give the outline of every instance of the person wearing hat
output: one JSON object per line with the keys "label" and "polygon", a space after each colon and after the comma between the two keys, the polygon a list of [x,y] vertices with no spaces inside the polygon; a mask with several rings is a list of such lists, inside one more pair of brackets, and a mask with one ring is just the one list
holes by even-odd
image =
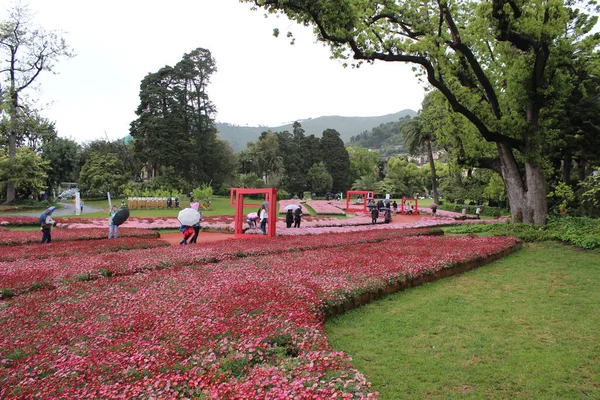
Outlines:
{"label": "person wearing hat", "polygon": [[52,218],[51,216],[54,210],[50,210],[43,219],[41,226],[42,236],[41,244],[48,243],[52,242],[51,241],[51,234],[52,226],[53,226],[55,222]]}

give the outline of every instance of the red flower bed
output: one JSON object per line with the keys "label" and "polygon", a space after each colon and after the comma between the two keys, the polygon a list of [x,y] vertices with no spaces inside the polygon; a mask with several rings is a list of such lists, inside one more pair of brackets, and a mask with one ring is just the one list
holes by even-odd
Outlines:
{"label": "red flower bed", "polygon": [[15,246],[4,246],[0,255],[0,262],[30,259],[41,259],[53,257],[80,257],[97,254],[114,252],[122,250],[145,249],[159,247],[166,247],[171,245],[167,242],[149,238],[125,237],[109,240],[101,239],[97,239],[57,242],[50,245],[30,244]]}
{"label": "red flower bed", "polygon": [[422,229],[407,229],[392,231],[373,231],[359,235],[351,234],[329,235],[325,241],[316,235],[306,236],[277,237],[269,240],[245,239],[224,241],[208,243],[201,246],[178,246],[166,248],[139,250],[130,250],[127,254],[113,253],[76,257],[72,255],[52,257],[42,261],[20,260],[0,263],[0,289],[3,293],[2,297],[14,296],[39,288],[53,288],[76,280],[90,280],[113,275],[127,275],[156,269],[193,264],[197,265],[216,262],[230,258],[243,257],[282,252],[339,246],[364,242],[376,242],[414,235],[423,235],[437,231]]}
{"label": "red flower bed", "polygon": [[[104,229],[98,228],[79,229],[75,230],[63,229],[53,229],[52,234],[52,242],[98,239],[107,238],[108,230],[108,226]],[[0,246],[5,245],[19,245],[39,242],[41,239],[41,235],[40,231],[26,231],[9,230],[5,231],[0,231]],[[138,237],[155,238],[160,237],[158,233],[152,230],[129,228],[123,228],[118,231],[120,237]]]}
{"label": "red flower bed", "polygon": [[76,283],[57,290],[35,292],[6,302],[1,316],[0,363],[4,371],[0,378],[0,398],[163,398],[200,397],[203,393],[209,398],[356,398],[376,396],[360,373],[351,366],[349,356],[330,349],[322,328],[323,316],[327,307],[342,303],[365,291],[378,290],[392,283],[422,276],[462,262],[483,258],[510,248],[518,243],[518,239],[503,237],[462,238],[416,237],[396,245],[386,242],[381,245],[370,243],[307,251],[300,258],[296,252],[247,257],[208,265],[176,268],[123,277]]}

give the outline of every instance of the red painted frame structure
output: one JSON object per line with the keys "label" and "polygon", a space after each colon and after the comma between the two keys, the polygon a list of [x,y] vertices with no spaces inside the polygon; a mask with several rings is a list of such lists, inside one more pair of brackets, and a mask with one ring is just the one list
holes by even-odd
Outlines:
{"label": "red painted frame structure", "polygon": [[244,222],[246,221],[246,215],[244,211],[244,206],[255,206],[255,204],[244,204],[244,195],[253,194],[264,194],[266,200],[269,204],[268,208],[267,227],[267,237],[276,237],[277,199],[277,188],[248,189],[246,188],[232,188],[231,190],[236,192],[235,206],[236,208],[234,220],[235,224],[234,235],[235,238],[248,237],[261,237],[261,235],[243,233]]}
{"label": "red painted frame structure", "polygon": [[410,198],[402,196],[401,209],[401,214],[405,215],[408,213],[406,212],[405,211],[405,203],[409,201],[414,201],[415,207],[413,213],[413,215],[418,215],[418,199],[416,198]]}
{"label": "red painted frame structure", "polygon": [[[230,206],[235,207],[236,205],[236,194],[238,190],[243,189],[241,188],[230,188]],[[247,207],[249,207],[254,206],[259,207],[263,204],[262,203],[258,204],[252,203],[248,203],[244,205]],[[268,201],[267,197],[264,201]]]}
{"label": "red painted frame structure", "polygon": [[[374,197],[374,192],[370,191],[347,191],[346,198],[347,196],[346,205],[346,212],[358,211],[367,212],[367,206],[368,200],[369,198],[373,199]],[[351,197],[353,194],[358,195],[363,195],[363,204],[361,208],[350,208],[350,203]]]}

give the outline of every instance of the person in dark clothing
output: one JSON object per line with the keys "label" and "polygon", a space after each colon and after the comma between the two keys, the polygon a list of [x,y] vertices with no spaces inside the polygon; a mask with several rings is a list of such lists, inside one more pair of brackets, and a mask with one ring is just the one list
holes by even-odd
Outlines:
{"label": "person in dark clothing", "polygon": [[377,203],[377,208],[379,212],[384,206],[384,204],[383,200],[379,199]]}
{"label": "person in dark clothing", "polygon": [[294,228],[298,228],[300,227],[302,212],[302,208],[300,207],[294,211]]}
{"label": "person in dark clothing", "polygon": [[390,223],[392,219],[391,210],[389,209],[385,211],[384,216],[384,222],[386,223]]}
{"label": "person in dark clothing", "polygon": [[394,200],[392,204],[392,209],[393,207],[394,214],[397,214],[398,206],[397,202]]}
{"label": "person in dark clothing", "polygon": [[287,228],[291,228],[294,221],[293,209],[288,209],[286,216],[286,226]]}
{"label": "person in dark clothing", "polygon": [[375,207],[372,211],[372,224],[376,224],[379,214],[379,210],[376,208]]}
{"label": "person in dark clothing", "polygon": [[51,218],[52,212],[53,211],[49,211],[43,220],[41,226],[42,237],[41,244],[47,243],[51,243],[51,232],[55,221]]}

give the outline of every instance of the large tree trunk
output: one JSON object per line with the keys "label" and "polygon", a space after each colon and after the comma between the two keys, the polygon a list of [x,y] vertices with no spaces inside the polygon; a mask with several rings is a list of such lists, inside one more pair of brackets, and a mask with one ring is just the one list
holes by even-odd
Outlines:
{"label": "large tree trunk", "polygon": [[510,203],[511,214],[513,222],[522,222],[538,224],[542,225],[546,223],[547,211],[547,189],[544,177],[540,167],[531,163],[525,163],[525,174],[524,178],[522,177],[513,153],[509,146],[503,143],[497,143],[497,147],[501,162],[502,175],[504,180],[508,198]]}
{"label": "large tree trunk", "polygon": [[[16,155],[17,129],[17,116],[16,114],[17,110],[18,98],[15,96],[12,97],[9,109],[9,115],[10,119],[9,128],[8,140],[9,148],[9,169],[13,169],[14,162]],[[11,170],[9,173],[9,180],[7,183],[6,204],[14,204],[16,196],[15,186],[13,181],[11,180],[14,175]]]}
{"label": "large tree trunk", "polygon": [[432,187],[432,195],[434,203],[439,204],[439,198],[437,188],[437,182],[436,173],[430,139],[426,137],[425,141],[427,152],[431,173]]}

